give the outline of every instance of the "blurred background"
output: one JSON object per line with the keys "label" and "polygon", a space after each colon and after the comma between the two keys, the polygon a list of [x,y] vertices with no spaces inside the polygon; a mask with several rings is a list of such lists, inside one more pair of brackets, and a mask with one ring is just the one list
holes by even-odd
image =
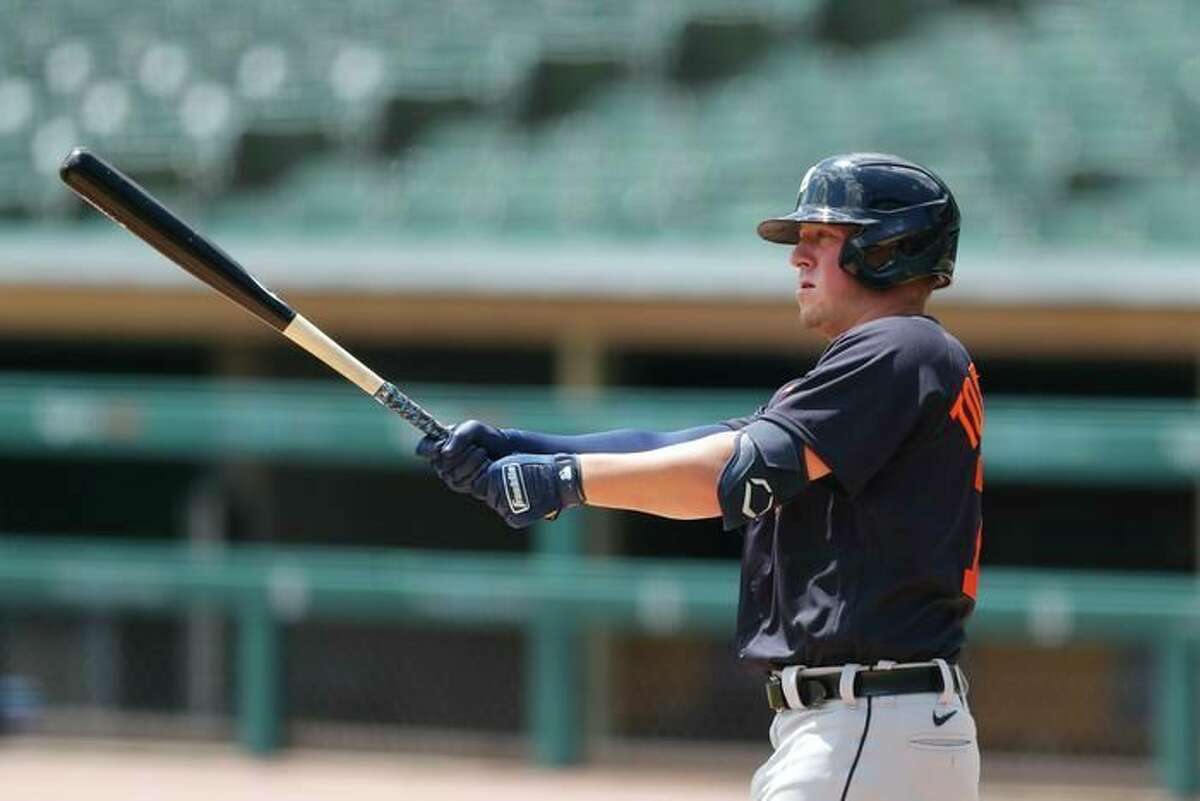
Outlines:
{"label": "blurred background", "polygon": [[[747,413],[813,364],[823,345],[797,325],[785,250],[756,240],[756,221],[789,208],[806,167],[823,156],[856,149],[894,152],[932,167],[953,187],[965,217],[955,286],[937,295],[932,312],[973,351],[989,406],[982,588],[966,658],[984,757],[984,796],[1055,797],[1081,782],[1185,796],[1198,790],[1200,384],[1200,6],[1190,0],[299,0],[0,1],[0,721],[0,752],[54,753],[75,743],[208,744],[254,755],[364,753],[493,759],[502,766],[661,766],[683,779],[701,766],[728,779],[735,798],[768,751],[761,677],[738,667],[731,646],[739,541],[710,521],[684,524],[593,510],[517,535],[476,504],[446,491],[409,455],[417,437],[355,389],[76,200],[56,179],[69,148],[83,143],[133,175],[329,333],[448,422],[475,416],[499,425],[566,432],[630,426],[669,430]],[[670,780],[644,797],[672,797]]]}

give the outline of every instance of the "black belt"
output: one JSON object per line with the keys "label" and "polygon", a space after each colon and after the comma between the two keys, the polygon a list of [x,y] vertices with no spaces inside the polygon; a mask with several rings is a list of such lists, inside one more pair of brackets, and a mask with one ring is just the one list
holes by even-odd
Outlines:
{"label": "black belt", "polygon": [[[869,669],[857,671],[852,684],[855,698],[924,693],[940,693],[944,690],[941,672],[936,665],[930,665],[876,670]],[[807,675],[798,671],[795,675],[798,696],[806,708],[819,705],[827,699],[839,699],[841,673]],[[774,710],[792,709],[784,693],[781,674],[772,671],[766,685],[768,704]],[[951,664],[950,669],[955,692],[962,692],[957,669]]]}

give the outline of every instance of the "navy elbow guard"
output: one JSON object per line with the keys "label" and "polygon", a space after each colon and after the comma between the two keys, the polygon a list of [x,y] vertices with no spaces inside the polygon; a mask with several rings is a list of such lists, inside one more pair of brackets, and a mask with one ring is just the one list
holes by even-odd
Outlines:
{"label": "navy elbow guard", "polygon": [[796,496],[808,482],[802,444],[781,426],[766,420],[757,420],[739,431],[734,443],[734,451],[718,478],[718,497],[725,531],[742,526]]}

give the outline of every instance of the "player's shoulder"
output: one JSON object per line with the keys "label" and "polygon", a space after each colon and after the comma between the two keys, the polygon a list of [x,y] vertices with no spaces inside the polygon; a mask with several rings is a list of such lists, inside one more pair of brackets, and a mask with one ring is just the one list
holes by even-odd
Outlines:
{"label": "player's shoulder", "polygon": [[831,344],[849,346],[871,345],[886,350],[909,350],[937,352],[951,345],[962,346],[942,326],[935,318],[925,315],[889,315],[864,322],[843,333]]}
{"label": "player's shoulder", "polygon": [[903,364],[914,366],[943,365],[965,365],[971,360],[963,344],[940,324],[937,319],[926,315],[891,315],[863,323],[847,331],[831,344],[831,348],[846,349],[884,354]]}

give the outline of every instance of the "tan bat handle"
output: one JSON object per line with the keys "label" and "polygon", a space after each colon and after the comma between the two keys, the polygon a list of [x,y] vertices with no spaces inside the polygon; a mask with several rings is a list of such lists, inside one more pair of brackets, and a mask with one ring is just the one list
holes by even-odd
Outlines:
{"label": "tan bat handle", "polygon": [[449,430],[424,409],[391,383],[385,381],[305,318],[297,314],[281,332],[288,338],[373,397],[382,405],[399,414],[406,420],[423,432],[437,439],[445,439],[449,434]]}
{"label": "tan bat handle", "polygon": [[300,314],[296,314],[293,320],[283,329],[282,333],[302,348],[319,359],[370,395],[374,395],[384,383],[383,379]]}

